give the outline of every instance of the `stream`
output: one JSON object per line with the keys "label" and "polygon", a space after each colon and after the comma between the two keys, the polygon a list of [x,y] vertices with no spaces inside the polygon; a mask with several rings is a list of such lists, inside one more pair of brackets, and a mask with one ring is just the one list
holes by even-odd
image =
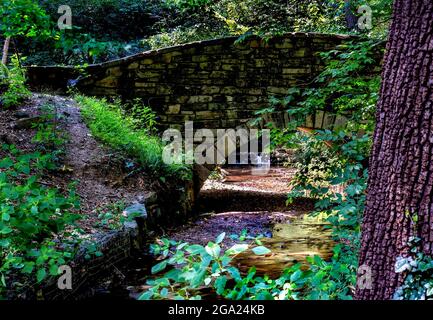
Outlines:
{"label": "stream", "polygon": [[[278,277],[284,269],[298,262],[304,262],[307,256],[318,255],[327,260],[332,256],[333,243],[325,222],[321,217],[312,217],[307,214],[315,208],[311,199],[300,199],[286,206],[288,188],[287,183],[293,175],[293,168],[273,167],[266,175],[258,176],[251,174],[251,168],[245,167],[224,168],[225,175],[222,180],[208,180],[202,188],[197,206],[200,213],[195,219],[180,227],[166,231],[164,237],[179,241],[205,245],[210,241],[214,241],[219,234],[225,232],[227,236],[221,247],[227,249],[238,241],[234,235],[245,233],[252,237],[261,236],[263,245],[270,249],[271,253],[264,256],[257,256],[249,250],[236,257],[233,263],[242,272],[246,272],[250,267],[255,266],[258,274],[266,274],[272,277]],[[156,262],[152,257],[144,255],[121,262],[111,273],[101,277],[97,285],[84,295],[96,299],[136,299],[146,288],[145,284],[150,275],[150,269]]]}

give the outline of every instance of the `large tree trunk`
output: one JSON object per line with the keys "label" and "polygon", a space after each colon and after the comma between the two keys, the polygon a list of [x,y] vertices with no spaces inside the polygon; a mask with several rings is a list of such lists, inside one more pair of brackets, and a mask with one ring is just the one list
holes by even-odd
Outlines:
{"label": "large tree trunk", "polygon": [[7,63],[8,54],[9,50],[10,42],[11,38],[7,36],[4,42],[2,56],[2,61],[1,59],[2,64],[6,65]]}
{"label": "large tree trunk", "polygon": [[[371,269],[372,280],[371,289],[363,289],[358,286],[356,294],[357,299],[391,299],[396,289],[402,282],[402,276],[394,272],[396,258],[408,252],[408,238],[415,233],[422,238],[422,250],[428,254],[433,254],[433,160],[433,16],[433,0],[395,0],[393,17],[384,65],[383,80],[377,112],[377,124],[374,136],[374,144],[370,161],[368,195],[362,228],[362,244],[359,265]],[[419,221],[414,227],[410,215],[418,215]]]}

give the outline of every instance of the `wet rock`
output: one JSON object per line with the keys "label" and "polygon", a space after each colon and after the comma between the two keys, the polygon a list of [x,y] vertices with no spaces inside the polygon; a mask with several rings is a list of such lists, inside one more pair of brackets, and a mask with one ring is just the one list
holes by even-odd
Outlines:
{"label": "wet rock", "polygon": [[18,119],[29,118],[31,117],[30,114],[24,111],[19,111],[15,112],[13,116]]}
{"label": "wet rock", "polygon": [[135,203],[125,208],[124,212],[124,216],[125,215],[129,217],[138,217],[146,219],[147,217],[147,211],[145,206],[141,203]]}
{"label": "wet rock", "polygon": [[16,140],[13,136],[5,134],[1,134],[0,137],[0,144],[5,143],[5,144],[14,145],[16,144]]}
{"label": "wet rock", "polygon": [[29,129],[42,122],[43,121],[43,117],[39,116],[34,116],[36,117],[23,118],[16,121],[14,125],[14,129]]}

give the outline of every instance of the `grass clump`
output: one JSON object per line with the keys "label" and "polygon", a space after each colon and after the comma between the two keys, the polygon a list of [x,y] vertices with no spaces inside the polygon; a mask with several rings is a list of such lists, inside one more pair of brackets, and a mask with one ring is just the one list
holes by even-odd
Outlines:
{"label": "grass clump", "polygon": [[191,178],[191,170],[187,165],[181,164],[165,164],[162,157],[164,145],[160,138],[152,134],[154,127],[142,126],[140,121],[126,114],[118,101],[110,103],[104,98],[100,99],[81,95],[77,95],[75,99],[80,106],[84,118],[93,135],[98,139],[112,148],[120,151],[133,158],[137,161],[151,174],[158,175],[162,178],[168,177],[186,180]]}

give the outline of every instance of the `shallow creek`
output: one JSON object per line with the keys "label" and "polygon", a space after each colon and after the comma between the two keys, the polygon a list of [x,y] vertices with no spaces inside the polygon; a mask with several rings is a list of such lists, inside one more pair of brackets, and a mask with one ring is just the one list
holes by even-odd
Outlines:
{"label": "shallow creek", "polygon": [[[230,235],[240,235],[245,229],[249,236],[263,235],[262,243],[273,252],[264,256],[257,256],[248,250],[235,258],[234,263],[241,271],[246,271],[252,266],[256,266],[258,274],[267,274],[273,277],[278,277],[285,268],[296,262],[304,262],[306,257],[317,254],[326,259],[332,255],[333,242],[330,237],[330,231],[326,228],[326,224],[322,218],[308,216],[314,205],[310,199],[300,199],[286,207],[288,188],[287,184],[293,173],[292,169],[279,167],[272,168],[268,174],[261,176],[253,176],[249,168],[234,168],[226,170],[224,179],[220,181],[208,180],[202,190],[198,206],[201,213],[198,217],[182,227],[166,231],[165,237],[180,241],[205,245],[216,238],[222,231],[227,234],[223,247],[227,248],[238,242],[230,238]],[[104,277],[87,295],[96,299],[115,298],[135,298],[146,289],[145,283],[150,274],[150,268],[155,263],[150,256],[140,256],[121,263],[114,272]]]}

